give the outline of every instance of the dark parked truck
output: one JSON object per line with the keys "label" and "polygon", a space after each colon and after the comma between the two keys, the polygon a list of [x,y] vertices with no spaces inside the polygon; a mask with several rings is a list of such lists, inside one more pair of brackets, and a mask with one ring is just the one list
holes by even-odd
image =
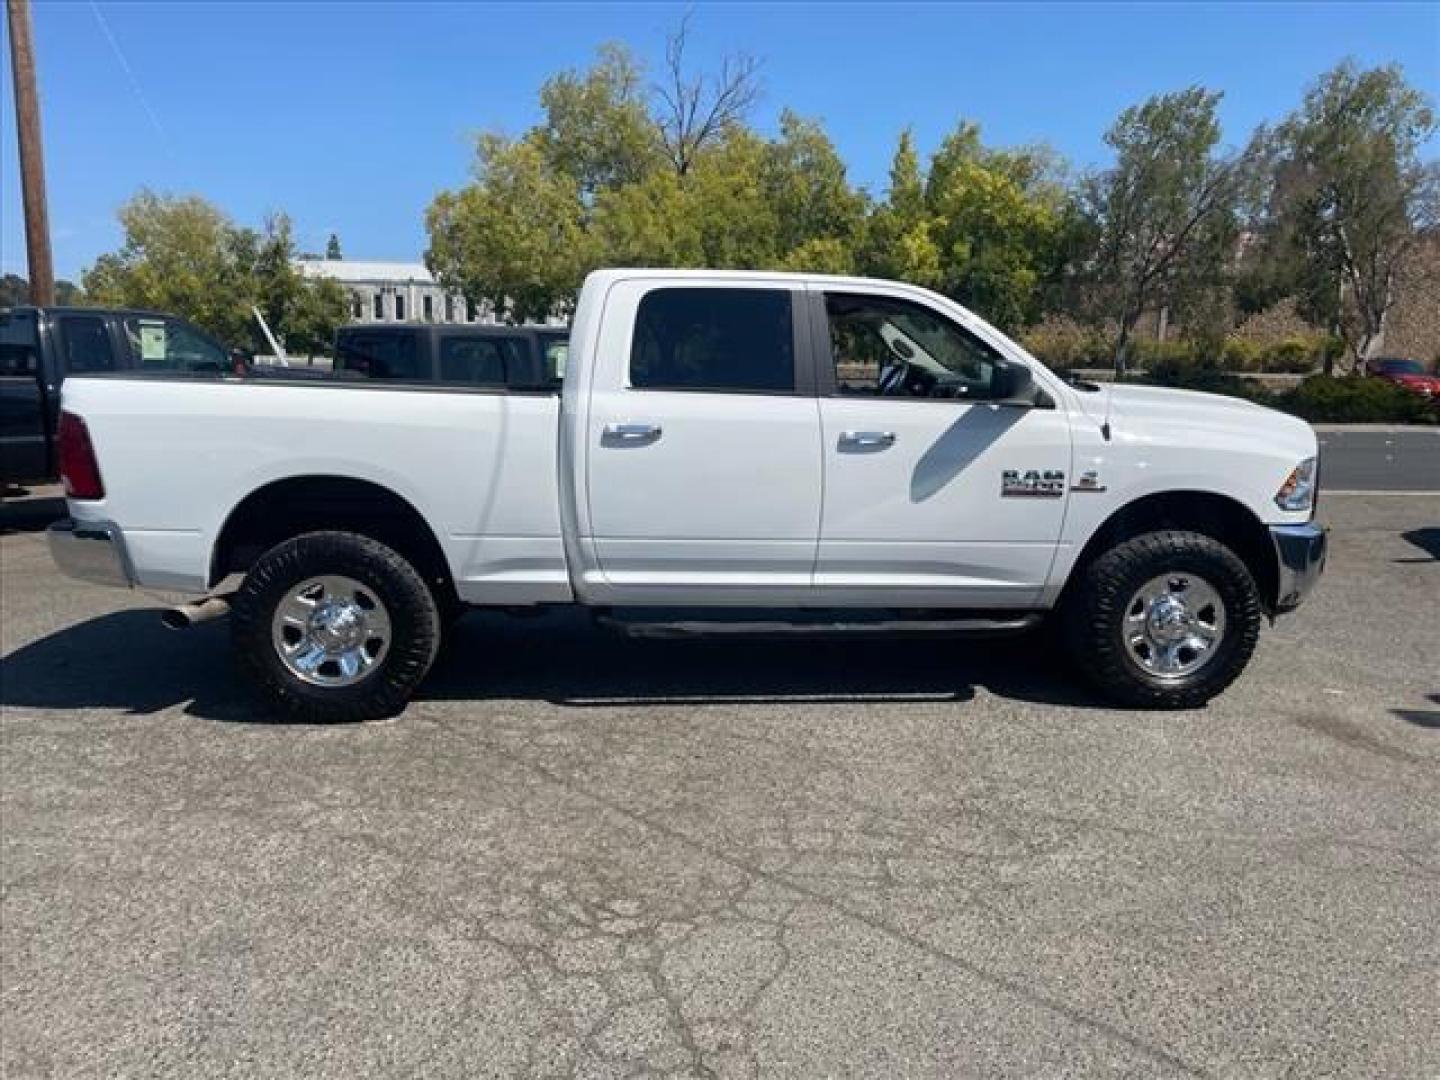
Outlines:
{"label": "dark parked truck", "polygon": [[0,485],[42,482],[58,476],[56,439],[61,383],[70,375],[149,370],[220,373],[229,370],[232,358],[224,347],[196,327],[174,316],[141,310],[26,306],[0,310]]}
{"label": "dark parked truck", "polygon": [[337,332],[335,374],[357,374],[377,380],[526,389],[555,389],[563,379],[569,332],[566,327],[391,324],[345,326]]}

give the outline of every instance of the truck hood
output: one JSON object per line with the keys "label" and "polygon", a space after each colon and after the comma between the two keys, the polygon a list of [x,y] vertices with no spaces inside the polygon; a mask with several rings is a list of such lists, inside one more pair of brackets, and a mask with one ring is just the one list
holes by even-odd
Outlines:
{"label": "truck hood", "polygon": [[1179,442],[1203,433],[1205,443],[1217,438],[1240,446],[1253,446],[1292,456],[1297,461],[1316,453],[1317,439],[1311,426],[1299,418],[1238,398],[1196,391],[1126,384],[1105,384],[1104,392],[1110,395],[1111,426],[1128,438],[1142,441]]}

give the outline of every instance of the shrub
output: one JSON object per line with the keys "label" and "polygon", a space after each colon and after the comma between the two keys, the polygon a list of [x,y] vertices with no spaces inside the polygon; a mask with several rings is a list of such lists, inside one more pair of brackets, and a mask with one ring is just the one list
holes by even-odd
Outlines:
{"label": "shrub", "polygon": [[1161,362],[1150,369],[1145,380],[1149,384],[1173,388],[1199,391],[1241,398],[1268,404],[1272,396],[1261,383],[1224,371],[1213,365],[1165,363]]}
{"label": "shrub", "polygon": [[1198,351],[1192,343],[1181,341],[1173,341],[1161,342],[1145,339],[1132,342],[1130,357],[1130,366],[1150,370],[1163,366],[1180,367],[1198,364]]}
{"label": "shrub", "polygon": [[1205,366],[1161,363],[1146,374],[1145,383],[1173,388],[1206,392],[1245,399],[1295,415],[1312,422],[1368,423],[1440,423],[1440,410],[1420,397],[1383,380],[1356,376],[1339,377],[1312,375],[1293,388],[1279,393],[1271,393],[1259,380],[1243,378],[1232,373]]}
{"label": "shrub", "polygon": [[1323,358],[1326,342],[1323,337],[1303,338],[1293,337],[1264,348],[1260,355],[1260,369],[1269,372],[1292,373],[1310,373]]}
{"label": "shrub", "polygon": [[1237,338],[1228,338],[1225,342],[1222,353],[1222,366],[1228,371],[1244,371],[1259,370],[1262,348],[1254,342]]}
{"label": "shrub", "polygon": [[1356,376],[1338,377],[1316,375],[1306,379],[1295,388],[1275,396],[1274,406],[1313,422],[1434,423],[1437,418],[1435,409],[1421,397],[1383,380]]}
{"label": "shrub", "polygon": [[1112,361],[1108,345],[1102,332],[1061,316],[1052,316],[1026,331],[1021,337],[1022,344],[1034,355],[1048,366],[1058,369],[1081,367],[1109,367]]}

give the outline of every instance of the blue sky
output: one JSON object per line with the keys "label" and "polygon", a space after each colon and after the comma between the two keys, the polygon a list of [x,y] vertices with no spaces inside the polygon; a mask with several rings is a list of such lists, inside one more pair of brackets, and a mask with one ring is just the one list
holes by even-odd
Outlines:
{"label": "blue sky", "polygon": [[[289,211],[302,246],[319,249],[336,230],[349,258],[416,258],[425,249],[423,211],[437,190],[465,183],[472,157],[470,135],[488,127],[519,133],[538,118],[537,90],[548,74],[589,64],[597,44],[623,41],[653,65],[686,5],[521,5],[357,3],[36,3],[34,15],[57,271],[72,278],[120,240],[114,209],[141,186],[209,197],[240,222],[257,224],[269,209]],[[927,151],[962,117],[979,121],[986,140],[1000,145],[1046,140],[1079,166],[1104,164],[1103,131],[1119,110],[1157,91],[1199,83],[1222,91],[1226,141],[1239,145],[1258,122],[1287,112],[1313,78],[1348,54],[1367,64],[1399,61],[1415,83],[1440,98],[1440,3],[1422,4],[970,4],[878,5],[852,3],[693,5],[693,56],[702,65],[736,49],[762,57],[766,91],[754,121],[768,132],[784,106],[823,120],[857,180],[880,192],[898,131],[910,124]],[[23,274],[24,251],[7,40],[0,103],[0,263]]]}

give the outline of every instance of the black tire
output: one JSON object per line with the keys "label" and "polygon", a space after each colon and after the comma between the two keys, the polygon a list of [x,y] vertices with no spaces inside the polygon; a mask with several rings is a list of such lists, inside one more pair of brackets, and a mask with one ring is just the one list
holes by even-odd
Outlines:
{"label": "black tire", "polygon": [[[1109,698],[1132,708],[1184,709],[1202,706],[1232,683],[1248,663],[1258,639],[1262,613],[1259,591],[1247,567],[1228,547],[1210,536],[1186,531],[1160,531],[1140,535],[1116,544],[1081,569],[1061,614],[1066,647],[1079,672]],[[1126,606],[1148,580],[1171,573],[1198,575],[1212,586],[1224,605],[1225,627],[1218,646],[1205,664],[1187,675],[1165,679],[1145,669],[1125,641]]]}
{"label": "black tire", "polygon": [[[402,710],[434,661],[441,639],[440,620],[433,594],[411,564],[390,548],[368,537],[342,532],[312,532],[287,540],[262,555],[251,567],[231,606],[232,648],[240,672],[266,707],[287,719],[321,722],[353,722],[389,717]],[[278,606],[289,591],[309,578],[323,575],[344,575],[374,591],[388,613],[391,631],[389,648],[372,669],[351,685],[323,687],[304,682],[284,664],[272,639],[272,623]]]}
{"label": "black tire", "polygon": [[471,610],[470,606],[461,601],[451,588],[437,587],[432,590],[437,610],[440,628],[443,634],[447,633]]}

